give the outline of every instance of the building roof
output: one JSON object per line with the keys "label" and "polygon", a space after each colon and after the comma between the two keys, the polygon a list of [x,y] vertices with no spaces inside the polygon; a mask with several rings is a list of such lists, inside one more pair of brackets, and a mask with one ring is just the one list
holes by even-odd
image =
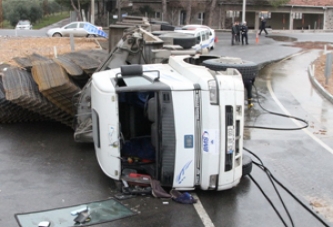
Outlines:
{"label": "building roof", "polygon": [[[289,3],[285,4],[288,5],[307,6],[329,6],[333,7],[333,0],[316,0],[318,1],[310,0],[289,0]],[[259,4],[267,5],[269,2],[269,0],[247,0],[247,3],[248,5]],[[243,0],[222,0],[219,2],[226,4],[242,4]]]}
{"label": "building roof", "polygon": [[289,4],[287,5],[292,5],[309,6],[333,6],[333,0],[320,0],[316,1],[310,0],[290,0]]}

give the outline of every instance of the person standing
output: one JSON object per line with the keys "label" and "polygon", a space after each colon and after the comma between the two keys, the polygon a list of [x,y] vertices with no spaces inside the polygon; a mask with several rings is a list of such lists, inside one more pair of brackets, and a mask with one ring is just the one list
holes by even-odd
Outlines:
{"label": "person standing", "polygon": [[248,28],[247,23],[248,22],[244,21],[241,27],[241,35],[242,45],[244,45],[244,38],[245,40],[246,45],[248,45]]}
{"label": "person standing", "polygon": [[247,91],[247,98],[248,108],[252,108],[253,106],[252,91],[252,87],[255,80],[256,79],[244,79],[243,82],[244,86]]}
{"label": "person standing", "polygon": [[240,43],[240,35],[241,29],[240,25],[238,21],[236,21],[236,35],[237,33],[236,39],[238,43],[239,45]]}
{"label": "person standing", "polygon": [[264,17],[262,15],[261,20],[261,29],[259,33],[260,36],[261,34],[261,32],[264,31],[267,36],[268,34],[268,32],[266,30],[266,21]]}
{"label": "person standing", "polygon": [[234,23],[231,30],[232,34],[231,46],[232,45],[236,44],[234,43],[237,42],[237,26],[236,28],[237,22],[234,22]]}

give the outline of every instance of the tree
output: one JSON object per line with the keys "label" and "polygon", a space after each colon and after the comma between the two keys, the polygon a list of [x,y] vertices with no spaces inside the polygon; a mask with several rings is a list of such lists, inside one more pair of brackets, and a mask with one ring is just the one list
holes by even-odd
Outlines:
{"label": "tree", "polygon": [[214,13],[213,13],[216,6],[216,0],[212,0],[209,12],[208,25],[209,26],[213,25],[212,24],[213,17]]}
{"label": "tree", "polygon": [[43,0],[43,4],[42,2],[43,6],[43,14],[44,16],[49,14],[48,5],[48,0]]}
{"label": "tree", "polygon": [[181,1],[177,0],[170,0],[168,4],[168,14],[169,22],[172,24],[177,24],[177,20],[178,18],[177,16],[179,13],[183,8]]}
{"label": "tree", "polygon": [[168,21],[169,18],[167,16],[167,0],[162,0],[162,16],[163,20]]}
{"label": "tree", "polygon": [[77,5],[74,4],[74,0],[71,0],[71,4],[74,10],[77,14],[79,22],[80,21],[82,21],[81,13],[81,9],[80,0],[77,0]]}
{"label": "tree", "polygon": [[152,17],[153,16],[155,12],[153,8],[148,5],[145,5],[141,7],[140,6],[139,11],[140,11],[142,15],[146,16],[147,15],[148,17]]}
{"label": "tree", "polygon": [[81,21],[82,21],[81,13],[81,9],[85,10],[86,12],[89,8],[90,9],[91,4],[91,0],[58,0],[54,0],[60,5],[66,7],[71,8],[76,12],[78,16],[78,20]]}
{"label": "tree", "polygon": [[30,10],[29,18],[32,23],[34,23],[41,19],[43,17],[43,13],[41,7],[36,4],[32,4],[34,5],[31,5]]}
{"label": "tree", "polygon": [[185,23],[188,24],[190,24],[191,16],[192,2],[192,0],[188,0],[186,10],[186,19]]}
{"label": "tree", "polygon": [[30,20],[33,24],[37,21],[42,18],[42,9],[38,2],[36,1],[33,2],[29,4],[12,4],[11,2],[5,1],[3,3],[4,19],[9,21],[12,26],[15,26],[19,20]]}
{"label": "tree", "polygon": [[57,2],[51,1],[53,2],[49,2],[48,6],[48,10],[50,14],[53,14],[61,11],[61,7]]}

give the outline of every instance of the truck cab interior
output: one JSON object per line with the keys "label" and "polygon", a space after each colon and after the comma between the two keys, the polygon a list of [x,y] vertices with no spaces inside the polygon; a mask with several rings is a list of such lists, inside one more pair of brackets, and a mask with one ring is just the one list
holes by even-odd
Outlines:
{"label": "truck cab interior", "polygon": [[172,185],[174,172],[175,142],[175,132],[173,111],[171,89],[157,79],[152,79],[144,74],[139,67],[129,73],[124,70],[116,80],[116,89],[118,96],[118,101],[119,115],[121,146],[122,170],[127,169],[133,169],[139,173],[148,174],[153,178],[160,180],[162,185]]}

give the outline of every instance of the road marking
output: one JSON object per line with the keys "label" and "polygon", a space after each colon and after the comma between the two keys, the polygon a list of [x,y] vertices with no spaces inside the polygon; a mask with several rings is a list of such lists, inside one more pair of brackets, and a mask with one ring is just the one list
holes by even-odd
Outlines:
{"label": "road marking", "polygon": [[[269,70],[268,73],[268,79],[266,83],[267,89],[268,87],[269,92],[273,99],[276,103],[286,115],[291,115],[288,111],[281,103],[276,96],[272,88],[271,83],[271,70]],[[316,142],[329,152],[332,154],[333,154],[333,149],[326,144],[317,137],[312,134],[308,129],[304,128],[303,131],[304,132],[308,135]],[[296,125],[300,127],[303,126],[300,122],[294,119],[291,119]],[[280,63],[292,57],[302,54],[304,52],[302,52],[282,60],[278,63]]]}
{"label": "road marking", "polygon": [[195,193],[191,193],[192,197],[198,201],[192,205],[194,206],[194,207],[200,218],[202,222],[205,227],[215,227],[215,226],[211,220],[207,213],[202,205],[202,204],[199,198]]}

